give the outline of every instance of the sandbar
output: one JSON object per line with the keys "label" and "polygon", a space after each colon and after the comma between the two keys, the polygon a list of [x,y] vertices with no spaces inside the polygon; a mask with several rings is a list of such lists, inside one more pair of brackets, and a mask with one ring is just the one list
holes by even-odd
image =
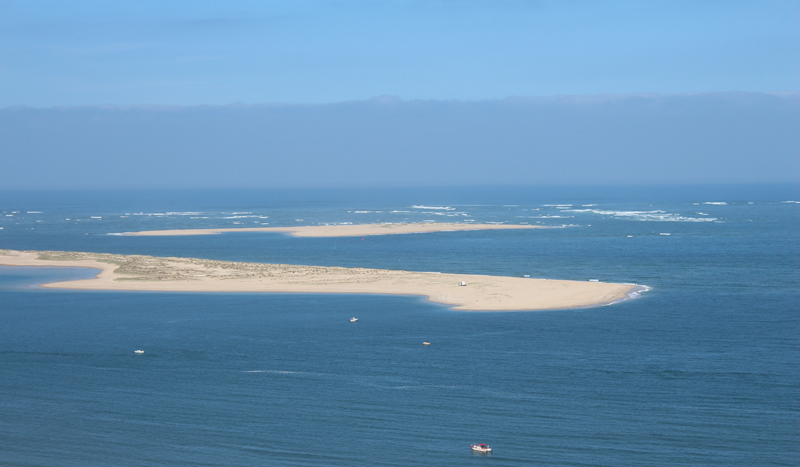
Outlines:
{"label": "sandbar", "polygon": [[175,236],[198,235],[211,235],[236,232],[276,232],[285,233],[297,237],[350,237],[397,234],[429,233],[434,232],[511,229],[523,229],[546,228],[542,226],[526,225],[492,224],[440,223],[430,222],[432,223],[392,223],[329,225],[285,227],[253,227],[231,228],[155,230],[123,233],[123,235],[136,236]]}
{"label": "sandbar", "polygon": [[95,278],[51,283],[42,286],[50,288],[89,290],[206,292],[266,292],[418,295],[459,310],[488,311],[537,310],[590,307],[613,303],[627,298],[642,288],[634,284],[573,281],[394,270],[217,261],[203,259],[77,252],[0,250],[0,266],[57,266],[95,268],[101,270]]}

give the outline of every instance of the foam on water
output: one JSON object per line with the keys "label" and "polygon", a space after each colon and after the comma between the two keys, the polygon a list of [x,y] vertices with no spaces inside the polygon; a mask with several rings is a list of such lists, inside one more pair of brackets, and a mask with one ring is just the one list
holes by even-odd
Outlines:
{"label": "foam on water", "polygon": [[[513,313],[456,311],[418,297],[347,295],[75,292],[15,287],[36,280],[64,280],[61,268],[25,280],[10,276],[35,273],[28,268],[11,268],[0,277],[0,363],[3,415],[0,425],[1,461],[9,465],[74,466],[132,465],[209,466],[256,465],[356,467],[421,467],[431,465],[467,465],[488,460],[511,465],[623,465],[745,467],[756,465],[795,465],[800,452],[797,442],[797,275],[798,223],[796,193],[719,193],[712,191],[689,197],[681,186],[655,200],[620,196],[549,196],[514,191],[488,199],[460,194],[424,198],[426,208],[395,215],[420,197],[415,189],[385,202],[362,193],[343,202],[327,196],[316,202],[267,202],[254,208],[253,196],[230,197],[225,205],[215,193],[201,193],[189,202],[164,197],[145,205],[119,204],[102,199],[87,207],[69,198],[34,203],[23,200],[3,210],[0,248],[80,251],[424,271],[649,284],[630,291],[623,304],[592,309]],[[471,200],[467,222],[516,224],[528,214],[572,216],[570,230],[486,231],[359,238],[298,238],[279,236],[120,237],[107,232],[225,226],[222,216],[270,214],[275,225],[331,225],[374,221],[418,222],[443,217],[425,212],[430,207],[459,207],[435,212],[456,215]],[[680,224],[644,224],[631,221],[723,216],[725,222],[691,221]],[[472,456],[467,445],[474,439],[491,443],[497,452],[493,458]],[[755,206],[743,202],[697,207],[692,199],[753,199]],[[569,213],[541,205],[556,200],[586,211]],[[166,214],[122,218],[125,211]],[[91,213],[102,215],[104,222],[85,222]],[[135,358],[132,349],[147,349],[146,358]],[[382,211],[386,214],[353,214],[354,210]],[[350,316],[360,317],[357,327],[346,322]],[[178,210],[202,215],[165,215]],[[44,214],[22,215],[27,208]]]}
{"label": "foam on water", "polygon": [[447,206],[435,206],[417,205],[413,205],[412,208],[416,209],[437,210],[445,210],[447,211],[451,210],[455,210],[455,208]]}
{"label": "foam on water", "polygon": [[201,215],[206,213],[202,212],[154,212],[150,213],[140,212],[134,212],[132,213],[125,213],[126,216],[152,216],[156,217],[175,216],[196,216]]}
{"label": "foam on water", "polygon": [[662,210],[642,211],[613,211],[598,209],[568,209],[561,212],[589,213],[607,216],[612,216],[617,218],[641,221],[670,222],[713,222],[719,220],[716,218],[704,218],[688,217],[673,213],[668,213]]}

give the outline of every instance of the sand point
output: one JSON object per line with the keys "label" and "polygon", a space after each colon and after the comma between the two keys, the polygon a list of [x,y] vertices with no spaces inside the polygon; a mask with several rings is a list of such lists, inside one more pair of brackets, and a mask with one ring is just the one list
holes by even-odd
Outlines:
{"label": "sand point", "polygon": [[297,237],[349,237],[400,234],[429,233],[435,232],[456,231],[495,230],[546,228],[542,226],[502,224],[432,223],[389,223],[367,224],[327,225],[314,226],[233,228],[157,230],[133,232],[127,232],[123,235],[136,236],[177,236],[200,235],[212,235],[226,233],[253,232],[273,232],[284,233]]}
{"label": "sand point", "polygon": [[[15,266],[57,266],[93,268],[101,270],[95,278],[51,283],[42,287],[87,290],[218,292],[279,292],[414,295],[425,296],[432,301],[448,305],[460,310],[509,311],[588,307],[606,304],[625,299],[641,287],[631,284],[553,280],[498,276],[434,273],[395,270],[233,262],[201,259],[77,252],[0,250],[0,265]],[[458,282],[466,282],[470,286],[460,286]]]}

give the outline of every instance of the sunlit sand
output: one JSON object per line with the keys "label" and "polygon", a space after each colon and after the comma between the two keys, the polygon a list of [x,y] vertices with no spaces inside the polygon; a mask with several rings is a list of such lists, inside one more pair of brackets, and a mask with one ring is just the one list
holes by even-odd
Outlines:
{"label": "sunlit sand", "polygon": [[375,224],[333,225],[285,227],[254,227],[207,229],[191,229],[157,230],[134,232],[128,232],[124,235],[141,236],[169,236],[192,235],[209,235],[225,233],[246,232],[282,232],[298,237],[349,237],[398,234],[426,233],[448,231],[495,230],[502,229],[523,229],[544,228],[540,226],[525,225],[491,224],[439,223],[381,223]]}
{"label": "sunlit sand", "polygon": [[493,311],[532,310],[587,307],[610,303],[626,298],[637,289],[637,285],[596,282],[568,281],[480,275],[433,273],[393,270],[231,262],[188,258],[166,258],[147,256],[73,252],[0,250],[0,266],[58,266],[95,268],[101,270],[95,278],[45,284],[50,288],[93,290],[211,292],[276,292],[414,295],[425,296],[432,301],[452,306],[456,309]]}

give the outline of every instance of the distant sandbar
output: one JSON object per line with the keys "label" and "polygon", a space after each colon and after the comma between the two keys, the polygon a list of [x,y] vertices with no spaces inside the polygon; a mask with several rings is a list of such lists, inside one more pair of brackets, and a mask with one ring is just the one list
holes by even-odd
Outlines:
{"label": "distant sandbar", "polygon": [[124,255],[77,252],[0,250],[0,266],[58,266],[95,268],[101,271],[95,278],[45,284],[51,288],[94,290],[213,292],[283,292],[412,295],[427,296],[429,300],[448,305],[460,310],[510,311],[589,307],[611,303],[628,298],[642,287],[631,284],[552,280],[496,276],[415,272],[394,270],[232,262],[187,258],[167,258],[137,255]]}
{"label": "distant sandbar", "polygon": [[442,223],[379,223],[377,224],[359,224],[283,227],[252,227],[232,228],[156,230],[124,233],[124,235],[137,236],[175,236],[198,235],[210,235],[235,232],[282,232],[297,237],[351,237],[381,235],[423,233],[450,231],[462,231],[508,229],[522,229],[545,228],[541,226],[525,225],[488,224]]}

